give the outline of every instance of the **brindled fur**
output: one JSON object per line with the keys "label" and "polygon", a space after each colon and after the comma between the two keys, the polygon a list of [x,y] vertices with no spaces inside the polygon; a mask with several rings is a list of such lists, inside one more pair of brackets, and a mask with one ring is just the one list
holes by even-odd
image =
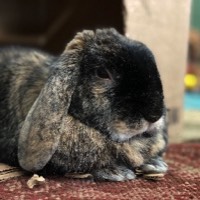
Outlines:
{"label": "brindled fur", "polygon": [[72,172],[92,173],[94,178],[118,181],[135,178],[134,171],[136,167],[152,172],[166,172],[167,166],[162,159],[167,143],[167,131],[164,100],[161,80],[153,54],[143,43],[126,38],[113,29],[99,29],[95,31],[84,31],[76,35],[60,56],[56,57],[37,50],[22,48],[0,48],[0,161],[16,166],[20,166],[28,171],[55,174],[61,174]]}

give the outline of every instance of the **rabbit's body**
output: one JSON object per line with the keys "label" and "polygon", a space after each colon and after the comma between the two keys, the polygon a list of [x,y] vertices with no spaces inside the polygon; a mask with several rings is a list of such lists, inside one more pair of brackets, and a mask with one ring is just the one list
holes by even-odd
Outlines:
{"label": "rabbit's body", "polygon": [[[168,169],[161,157],[166,148],[167,136],[165,117],[165,108],[163,102],[162,87],[152,54],[143,44],[129,41],[110,28],[109,30],[98,30],[95,37],[94,32],[83,32],[75,37],[61,56],[55,57],[40,51],[18,48],[6,48],[0,50],[0,161],[16,166],[21,165],[21,167],[29,171],[39,171],[54,174],[61,174],[75,172],[92,173],[95,178],[117,181],[131,179],[135,177],[133,170],[138,167],[145,173],[164,172]],[[148,69],[145,65],[154,66]],[[136,69],[138,64],[140,68]]]}
{"label": "rabbit's body", "polygon": [[[165,149],[166,145],[166,139],[163,133],[167,133],[165,127],[157,129],[157,134],[151,133],[145,133],[141,135],[133,137],[131,141],[120,143],[110,140],[93,128],[89,128],[78,120],[74,120],[74,117],[68,116],[63,124],[64,128],[62,136],[61,135],[60,145],[47,166],[48,170],[52,173],[51,169],[55,170],[56,168],[57,173],[77,172],[81,173],[82,172],[86,173],[91,172],[95,173],[96,170],[107,169],[114,169],[118,166],[125,166],[129,169],[133,170],[138,167],[142,166],[143,164],[148,162],[151,158],[161,157]],[[78,127],[77,132],[74,132],[74,127]]]}

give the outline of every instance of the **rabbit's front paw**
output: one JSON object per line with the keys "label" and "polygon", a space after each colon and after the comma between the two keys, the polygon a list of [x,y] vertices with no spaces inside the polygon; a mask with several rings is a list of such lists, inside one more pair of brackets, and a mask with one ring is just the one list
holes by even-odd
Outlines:
{"label": "rabbit's front paw", "polygon": [[158,158],[153,158],[149,160],[149,161],[138,168],[135,169],[137,175],[143,175],[144,178],[153,179],[158,179],[164,176],[164,175],[167,171],[168,170],[168,166],[165,162],[161,157],[156,157]]}
{"label": "rabbit's front paw", "polygon": [[132,171],[124,166],[116,166],[113,168],[104,168],[96,170],[92,173],[94,179],[99,180],[116,181],[124,181],[131,180],[136,178],[136,176],[133,171]]}

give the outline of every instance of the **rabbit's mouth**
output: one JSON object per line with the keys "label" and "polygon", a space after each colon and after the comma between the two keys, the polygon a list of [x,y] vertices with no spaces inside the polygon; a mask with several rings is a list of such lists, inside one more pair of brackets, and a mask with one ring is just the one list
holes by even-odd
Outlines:
{"label": "rabbit's mouth", "polygon": [[110,130],[110,136],[111,140],[118,142],[124,142],[129,140],[133,137],[139,135],[140,135],[146,132],[146,133],[150,133],[152,134],[160,129],[164,126],[164,117],[161,117],[159,120],[153,123],[151,123],[145,120],[146,119],[141,119],[139,123],[135,124],[135,125],[134,129],[132,126],[128,125],[124,122],[120,121],[112,127],[112,130]]}

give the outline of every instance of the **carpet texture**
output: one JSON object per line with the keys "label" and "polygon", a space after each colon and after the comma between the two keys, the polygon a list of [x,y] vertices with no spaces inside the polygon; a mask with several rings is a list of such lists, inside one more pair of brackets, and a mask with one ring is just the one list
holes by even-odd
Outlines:
{"label": "carpet texture", "polygon": [[25,175],[0,182],[0,199],[11,200],[37,200],[41,199],[64,200],[90,199],[103,200],[130,200],[134,199],[139,200],[179,200],[187,200],[189,199],[200,200],[200,143],[186,143],[184,144],[176,144],[170,145],[166,156],[166,160],[169,165],[169,170],[166,176],[161,181],[150,181],[142,179],[137,179],[132,181],[122,182],[94,182],[90,180],[67,179],[63,177],[48,177],[45,184],[37,186],[30,190],[27,186],[27,182],[30,177]]}

